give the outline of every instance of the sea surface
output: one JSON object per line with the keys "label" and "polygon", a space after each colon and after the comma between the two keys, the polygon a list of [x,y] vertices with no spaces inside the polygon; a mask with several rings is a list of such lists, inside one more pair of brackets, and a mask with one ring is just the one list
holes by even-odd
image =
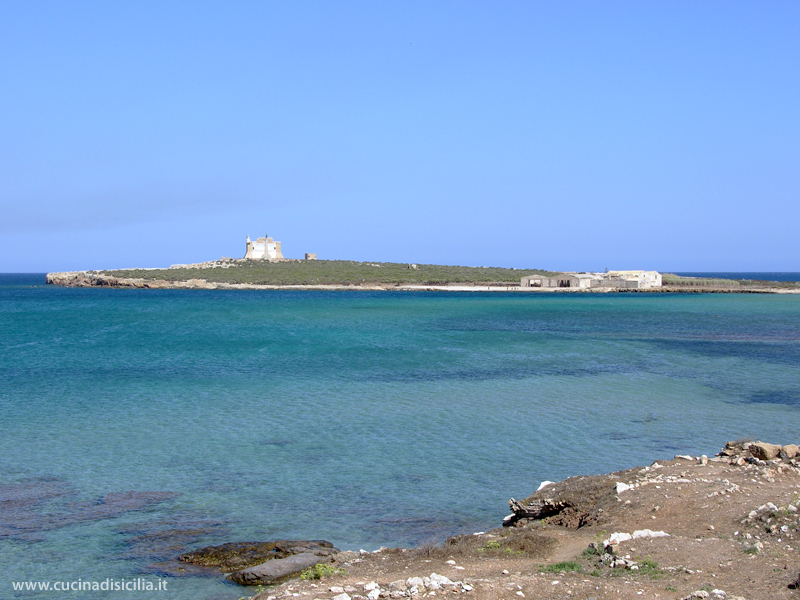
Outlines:
{"label": "sea surface", "polygon": [[776,281],[777,282],[800,282],[800,273],[796,272],[675,272],[676,275],[687,277],[710,278],[732,279],[739,280]]}
{"label": "sea surface", "polygon": [[42,275],[0,275],[0,598],[167,598],[179,600],[239,599],[245,591],[219,577],[168,577],[169,593],[108,592],[74,593],[14,592],[11,581],[156,580],[172,568],[167,561],[182,551],[224,542],[278,539],[328,539],[344,550],[416,544],[496,527],[508,512],[507,499],[527,497],[541,481],[623,469],[682,454],[713,454],[728,440],[747,437],[782,443],[800,442],[800,296],[741,294],[552,294],[72,289],[44,286]]}

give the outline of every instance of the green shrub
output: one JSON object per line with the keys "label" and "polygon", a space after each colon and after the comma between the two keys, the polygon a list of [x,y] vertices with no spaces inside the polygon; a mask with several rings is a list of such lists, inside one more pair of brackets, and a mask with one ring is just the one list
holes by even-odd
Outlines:
{"label": "green shrub", "polygon": [[549,565],[542,569],[542,572],[558,573],[563,572],[581,572],[582,568],[580,564],[574,561],[561,561],[563,562],[556,563],[552,565]]}
{"label": "green shrub", "polygon": [[344,570],[338,570],[331,565],[321,563],[302,571],[300,576],[302,580],[311,580],[320,579],[344,573]]}

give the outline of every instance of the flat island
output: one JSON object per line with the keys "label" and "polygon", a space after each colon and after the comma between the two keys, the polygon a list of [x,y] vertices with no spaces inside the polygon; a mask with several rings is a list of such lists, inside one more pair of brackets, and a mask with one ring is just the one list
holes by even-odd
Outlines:
{"label": "flat island", "polygon": [[[215,261],[153,269],[95,270],[47,273],[47,283],[69,287],[97,287],[167,289],[275,289],[370,290],[492,291],[519,292],[684,292],[753,293],[800,293],[800,283],[682,277],[650,271],[611,271],[607,273],[563,273],[541,269],[523,269],[337,260],[305,260],[280,258],[238,259],[225,258]],[[649,274],[657,274],[657,281],[648,280]]]}

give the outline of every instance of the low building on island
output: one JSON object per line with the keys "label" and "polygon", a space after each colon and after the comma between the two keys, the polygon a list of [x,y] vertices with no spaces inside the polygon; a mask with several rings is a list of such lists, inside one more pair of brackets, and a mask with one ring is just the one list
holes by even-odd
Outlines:
{"label": "low building on island", "polygon": [[645,289],[661,287],[662,283],[661,274],[655,271],[641,271],[630,270],[626,271],[610,271],[603,273],[587,273],[567,272],[550,276],[544,275],[531,275],[521,278],[521,288],[553,288],[590,289],[594,288],[603,289]]}

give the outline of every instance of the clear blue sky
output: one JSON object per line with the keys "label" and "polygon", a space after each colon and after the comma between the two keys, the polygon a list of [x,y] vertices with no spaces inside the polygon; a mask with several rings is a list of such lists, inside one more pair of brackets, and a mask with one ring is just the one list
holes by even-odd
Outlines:
{"label": "clear blue sky", "polygon": [[7,0],[0,7],[0,272],[17,272],[165,265],[244,255],[244,237],[268,234],[281,241],[287,258],[315,251],[323,258],[585,270],[648,268],[667,270],[800,270],[800,2],[546,2],[161,2],[47,2]]}

